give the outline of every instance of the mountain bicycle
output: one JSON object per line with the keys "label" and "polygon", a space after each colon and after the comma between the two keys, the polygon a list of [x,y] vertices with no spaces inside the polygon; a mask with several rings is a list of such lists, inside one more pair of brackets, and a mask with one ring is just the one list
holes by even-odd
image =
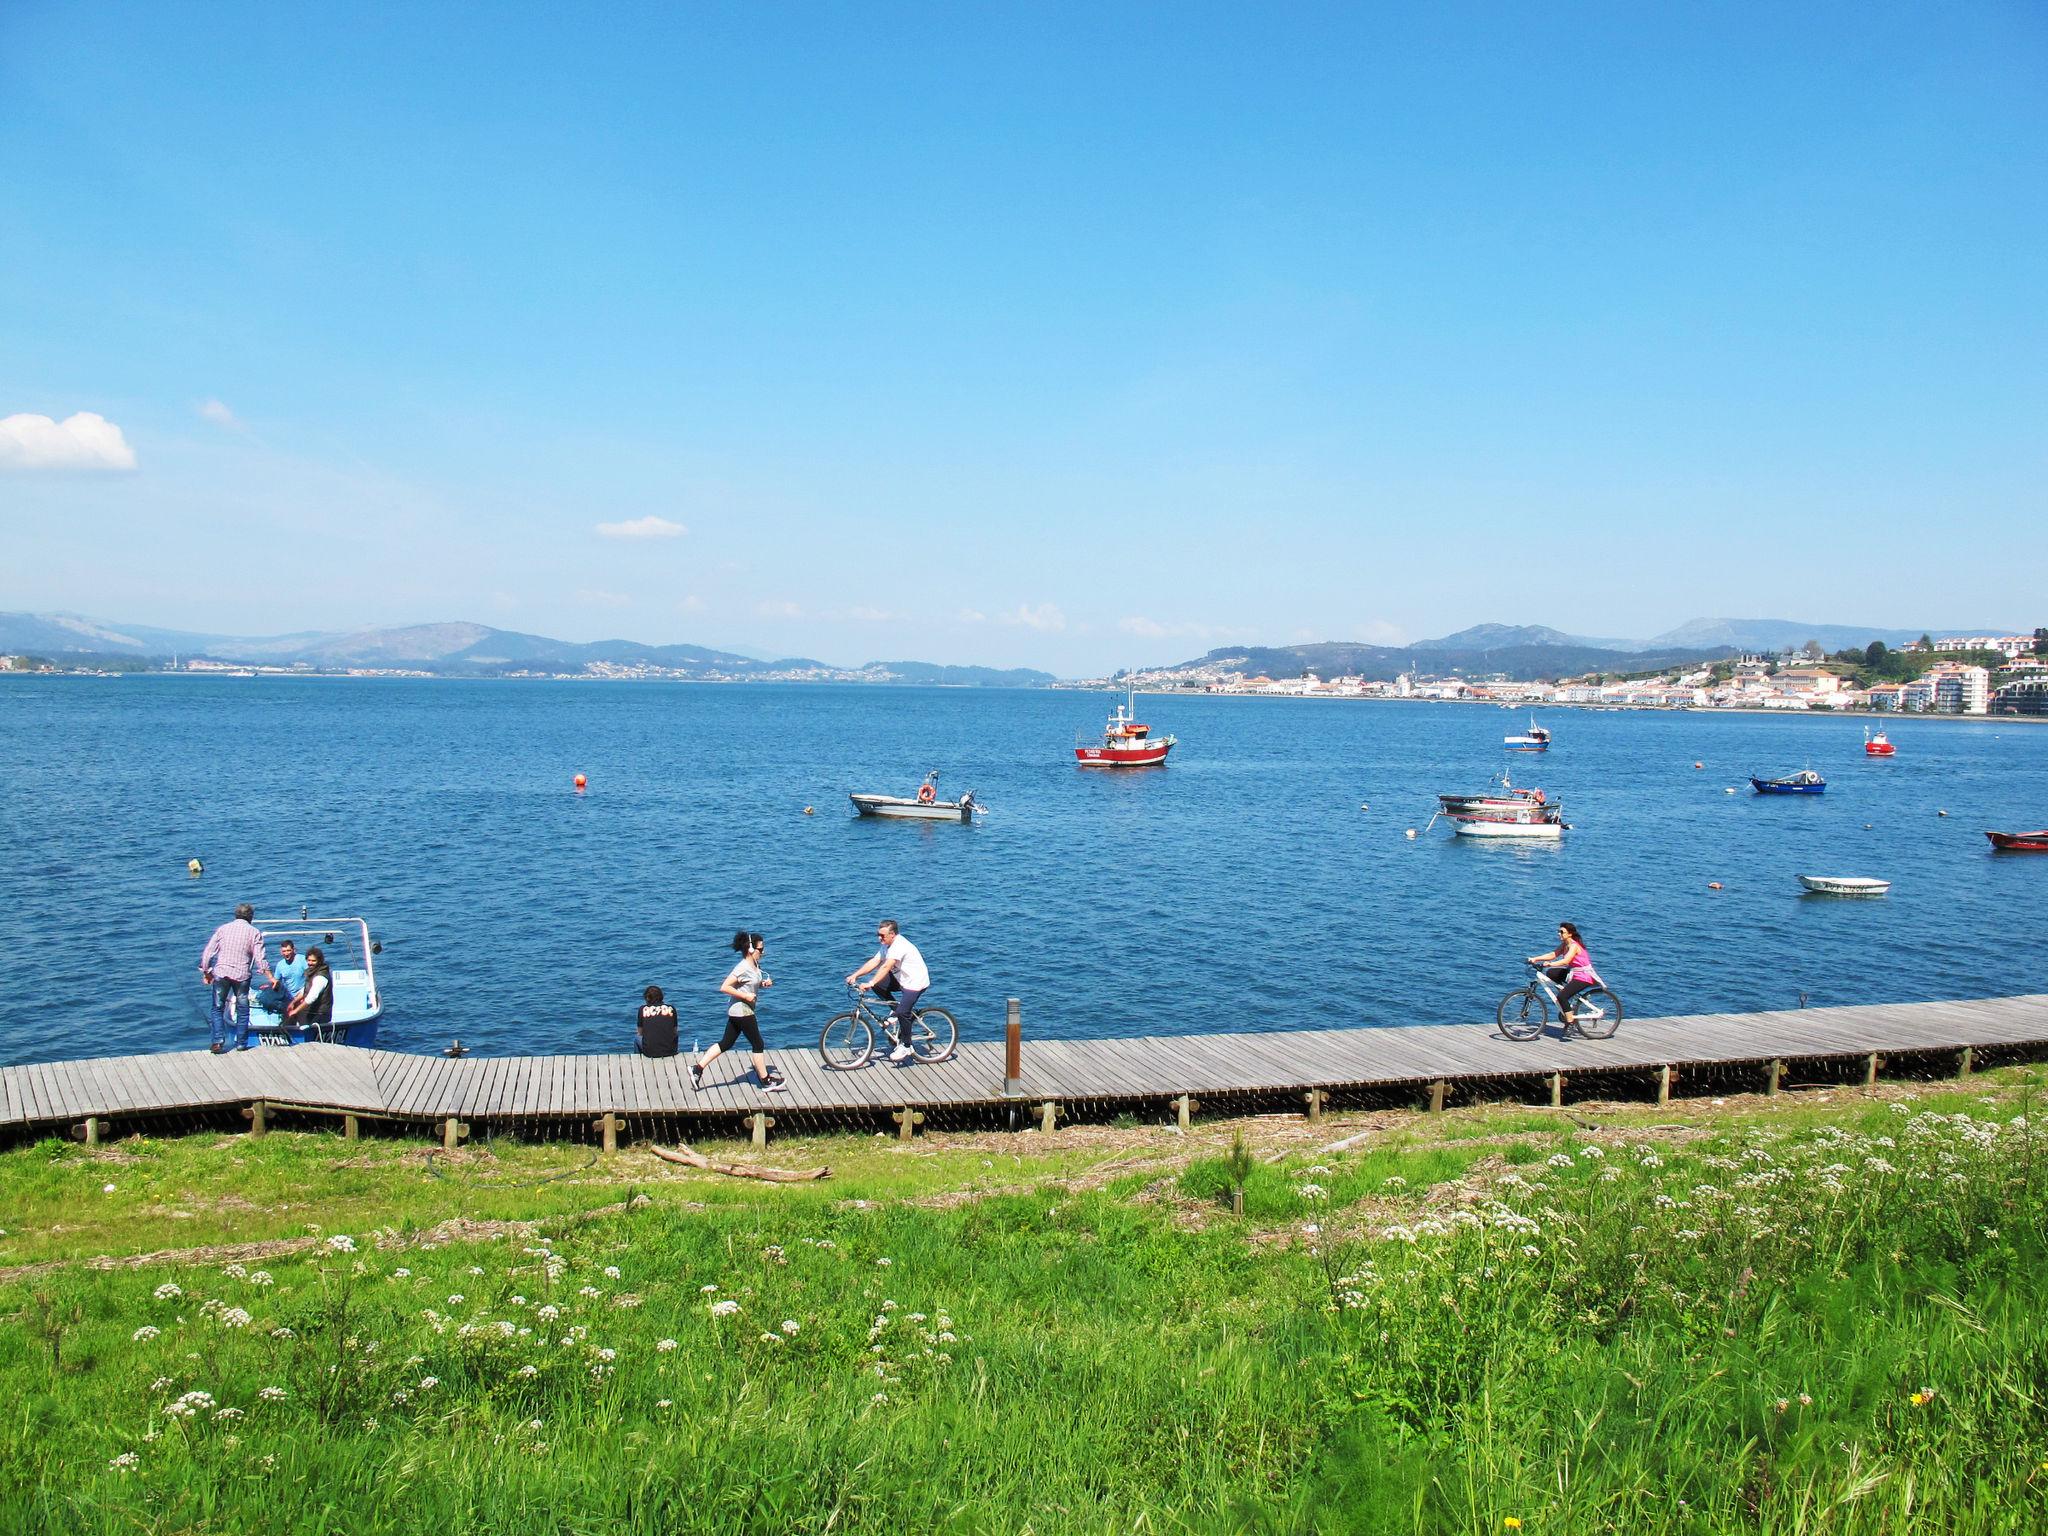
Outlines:
{"label": "mountain bicycle", "polygon": [[1562,1024],[1562,1036],[1567,1039],[1575,1032],[1587,1039],[1606,1039],[1615,1033],[1624,1014],[1621,1000],[1603,984],[1590,987],[1575,996],[1568,1019],[1560,1005],[1558,988],[1542,967],[1529,962],[1534,973],[1527,985],[1504,996],[1497,1010],[1497,1023],[1502,1034],[1520,1042],[1540,1037],[1555,1010]]}
{"label": "mountain bicycle", "polygon": [[[833,1017],[825,1026],[820,1036],[820,1052],[827,1069],[852,1070],[866,1066],[874,1059],[877,1042],[894,1040],[892,1010],[877,1005],[873,994],[856,985],[847,986],[853,1007]],[[944,1008],[920,1006],[912,1011],[908,1044],[916,1061],[927,1063],[943,1062],[953,1054],[957,1043],[957,1027],[954,1019]]]}

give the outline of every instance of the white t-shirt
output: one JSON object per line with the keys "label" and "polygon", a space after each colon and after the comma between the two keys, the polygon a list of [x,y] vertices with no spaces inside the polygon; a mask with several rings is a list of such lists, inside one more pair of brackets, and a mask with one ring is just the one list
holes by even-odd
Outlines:
{"label": "white t-shirt", "polygon": [[733,1000],[727,1010],[729,1017],[750,1017],[756,1012],[753,999],[757,996],[759,984],[763,978],[763,972],[749,960],[743,958],[731,971],[726,980],[727,985],[735,986],[747,995],[747,1001]]}
{"label": "white t-shirt", "polygon": [[877,957],[878,961],[895,960],[896,966],[893,975],[898,988],[909,991],[921,991],[930,987],[930,975],[919,949],[899,933]]}

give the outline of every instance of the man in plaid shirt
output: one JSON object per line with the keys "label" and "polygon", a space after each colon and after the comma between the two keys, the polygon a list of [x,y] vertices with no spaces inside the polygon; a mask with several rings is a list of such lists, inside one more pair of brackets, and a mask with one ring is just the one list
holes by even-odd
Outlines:
{"label": "man in plaid shirt", "polygon": [[268,986],[276,983],[267,962],[264,936],[253,924],[253,907],[245,902],[236,907],[234,918],[216,928],[204,947],[199,961],[202,979],[213,988],[211,1052],[219,1054],[228,1049],[227,1038],[230,1029],[236,1030],[235,1049],[246,1047],[250,1025],[250,992],[252,972],[260,972]]}

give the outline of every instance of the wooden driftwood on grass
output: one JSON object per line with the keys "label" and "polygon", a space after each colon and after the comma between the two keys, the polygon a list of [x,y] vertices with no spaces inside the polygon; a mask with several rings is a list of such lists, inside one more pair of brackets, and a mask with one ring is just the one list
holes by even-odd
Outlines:
{"label": "wooden driftwood on grass", "polygon": [[731,1176],[786,1183],[805,1182],[828,1178],[831,1172],[829,1166],[807,1171],[797,1171],[745,1165],[711,1160],[683,1145],[673,1151],[656,1145],[650,1148],[658,1158],[671,1162]]}

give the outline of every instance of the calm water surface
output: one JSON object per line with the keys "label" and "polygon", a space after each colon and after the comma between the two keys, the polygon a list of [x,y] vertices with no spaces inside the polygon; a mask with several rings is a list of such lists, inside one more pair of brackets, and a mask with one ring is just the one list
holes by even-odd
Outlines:
{"label": "calm water surface", "polygon": [[[882,916],[898,917],[970,1039],[999,1035],[1004,997],[1023,999],[1027,1038],[1485,1020],[1562,916],[1578,920],[1606,977],[1639,1014],[2048,991],[2048,955],[2028,937],[2048,908],[2048,857],[1992,856],[1982,829],[2048,825],[2048,729],[2013,722],[1895,721],[1896,759],[1867,762],[1857,721],[1800,717],[1546,712],[1558,742],[1547,758],[1513,758],[1518,773],[1563,799],[1575,829],[1559,847],[1522,847],[1402,833],[1427,822],[1437,791],[1481,789],[1527,714],[1477,706],[1228,698],[1151,699],[1142,713],[1182,742],[1166,768],[1106,773],[1072,766],[1075,734],[1099,730],[1105,696],[1024,691],[177,678],[0,680],[0,1062],[201,1045],[196,956],[209,930],[245,898],[267,914],[363,914],[383,941],[384,1045],[433,1051],[456,1035],[483,1053],[627,1049],[638,990],[658,981],[682,1011],[686,1036],[718,1029],[731,931],[746,924],[770,935],[764,1027],[773,1048],[810,1046]],[[908,792],[934,766],[948,795],[972,787],[993,813],[976,827],[856,821],[846,791]],[[1885,876],[1897,884],[1883,901],[1805,897],[1797,872]],[[1831,779],[1825,796],[1757,798],[1743,779],[1812,765]]]}

